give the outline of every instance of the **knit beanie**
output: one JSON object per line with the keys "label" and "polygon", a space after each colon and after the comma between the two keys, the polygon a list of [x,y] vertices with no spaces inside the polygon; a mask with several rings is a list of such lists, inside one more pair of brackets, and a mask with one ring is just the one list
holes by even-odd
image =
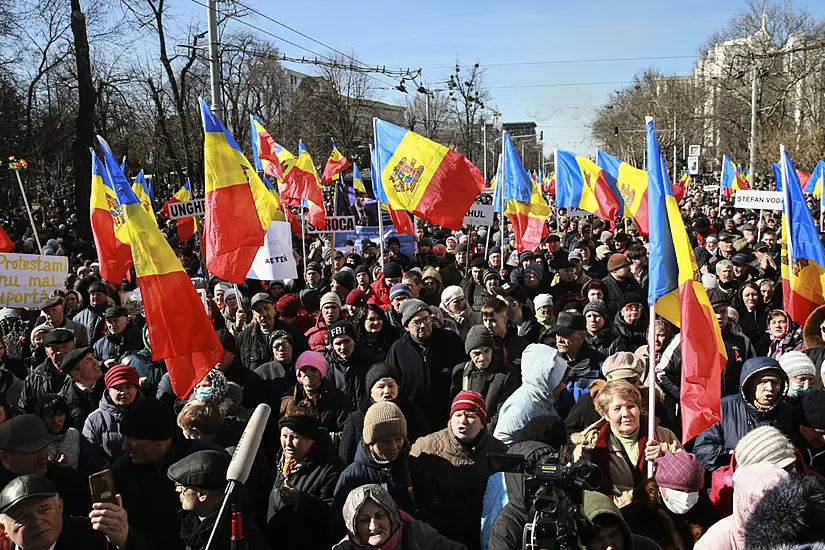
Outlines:
{"label": "knit beanie", "polygon": [[485,401],[483,396],[479,392],[467,390],[461,390],[452,401],[450,413],[451,418],[456,411],[469,410],[478,414],[485,425],[487,422],[487,414]]}
{"label": "knit beanie", "polygon": [[300,299],[297,294],[288,293],[280,297],[276,303],[276,311],[282,316],[291,318],[297,316],[301,305]]}
{"label": "knit beanie", "polygon": [[423,271],[422,280],[429,278],[433,278],[441,284],[442,280],[440,273],[432,266],[428,266]]}
{"label": "knit beanie", "polygon": [[489,268],[484,271],[482,280],[486,284],[489,280],[494,279],[501,282],[501,277],[498,271],[492,268]]}
{"label": "knit beanie", "polygon": [[533,252],[531,251],[524,251],[520,253],[518,257],[519,261],[519,265],[525,261],[534,260],[535,256]]}
{"label": "knit beanie", "polygon": [[401,283],[397,283],[392,286],[390,290],[390,299],[391,301],[400,296],[405,296],[411,299],[412,295],[411,290],[409,286],[405,284]]}
{"label": "knit beanie", "polygon": [[655,475],[655,480],[660,487],[688,493],[698,492],[702,489],[703,483],[704,469],[694,454],[683,452],[668,452],[656,461],[657,468]]}
{"label": "knit beanie", "polygon": [[224,329],[219,329],[216,333],[224,351],[227,352],[233,353],[234,355],[238,355],[238,349],[237,342],[235,338],[228,330]]}
{"label": "knit beanie", "polygon": [[384,278],[398,278],[402,277],[402,269],[401,265],[395,262],[388,262],[383,268],[383,272]]}
{"label": "knit beanie", "polygon": [[332,279],[342,286],[351,291],[355,286],[355,281],[353,273],[350,269],[342,269],[332,275]]}
{"label": "knit beanie", "polygon": [[330,292],[326,292],[321,298],[319,306],[321,308],[328,304],[335,304],[340,308],[342,305],[340,298],[336,293]]}
{"label": "knit beanie", "polygon": [[752,430],[740,439],[735,448],[735,457],[738,465],[743,466],[766,462],[772,463],[780,468],[784,468],[794,463],[796,459],[794,447],[785,435],[776,428],[771,426],[762,426]]}
{"label": "knit beanie", "polygon": [[608,272],[612,272],[622,267],[630,265],[629,261],[625,255],[620,253],[613,253],[609,258],[607,264],[607,268]]}
{"label": "knit beanie", "polygon": [[426,303],[413,297],[402,302],[399,308],[401,315],[402,326],[406,328],[412,318],[419,313],[423,311],[431,312]]}
{"label": "knit beanie", "polygon": [[334,323],[329,327],[328,336],[328,340],[331,344],[335,338],[342,336],[347,336],[356,341],[356,336],[354,328],[348,321],[341,320]]}
{"label": "knit beanie", "polygon": [[325,377],[327,369],[326,359],[321,353],[314,351],[304,351],[298,358],[295,365],[296,374],[306,367],[312,367],[316,369],[320,372],[322,377]]}
{"label": "knit beanie", "polygon": [[495,346],[495,343],[488,329],[482,325],[475,325],[470,328],[465,339],[465,352],[468,354],[474,349],[481,347],[486,347],[492,350]]}
{"label": "knit beanie", "polygon": [[307,312],[314,313],[320,309],[320,305],[319,301],[318,294],[315,290],[311,289],[304,289],[299,292],[299,297],[302,305]]}
{"label": "knit beanie", "polygon": [[305,272],[308,272],[313,271],[322,275],[323,275],[323,271],[319,263],[317,262],[310,262],[306,265]]}
{"label": "knit beanie", "polygon": [[395,437],[407,437],[407,422],[400,408],[395,403],[386,401],[381,401],[370,406],[364,417],[363,441],[366,445],[370,445],[384,439]]}
{"label": "knit beanie", "polygon": [[[790,379],[798,376],[807,375],[813,376],[817,380],[817,373],[816,368],[812,360],[805,353],[798,351],[792,351],[783,354],[778,360],[780,365]],[[818,382],[814,384],[815,387],[819,385]]]}
{"label": "knit beanie", "polygon": [[441,298],[442,303],[444,307],[448,306],[451,302],[457,299],[463,298],[464,294],[461,288],[458,286],[452,285],[454,286],[449,286],[442,291]]}
{"label": "knit beanie", "polygon": [[591,311],[596,312],[606,319],[608,319],[608,313],[606,305],[604,301],[599,299],[596,299],[587,304],[584,308],[583,313],[585,315]]}
{"label": "knit beanie", "polygon": [[106,390],[120,384],[130,384],[139,387],[139,374],[136,369],[128,365],[119,364],[111,367],[105,374],[104,379]]}
{"label": "knit beanie", "polygon": [[550,306],[552,309],[553,303],[553,299],[551,295],[546,293],[542,293],[544,294],[539,294],[533,299],[533,303],[536,310],[541,307],[546,306]]}
{"label": "knit beanie", "polygon": [[825,429],[825,391],[821,390],[815,390],[804,395],[802,399],[801,406],[797,408],[797,424],[815,429]]}
{"label": "knit beanie", "polygon": [[348,294],[344,304],[357,307],[362,307],[366,305],[367,299],[367,295],[363,290],[359,289],[352,289]]}
{"label": "knit beanie", "polygon": [[137,439],[155,441],[165,441],[173,438],[177,428],[175,416],[167,406],[155,399],[140,399],[124,412],[121,422],[120,431],[122,435]]}
{"label": "knit beanie", "polygon": [[606,358],[602,366],[602,373],[608,381],[633,378],[640,379],[644,373],[645,369],[645,364],[639,357],[632,353],[624,351],[625,352],[618,352]]}
{"label": "knit beanie", "polygon": [[538,279],[542,280],[544,276],[544,269],[542,265],[538,264],[529,264],[524,270],[524,274],[531,273]]}
{"label": "knit beanie", "polygon": [[401,383],[401,373],[395,366],[382,362],[380,363],[375,363],[368,371],[365,377],[365,387],[368,393],[372,388],[379,380],[385,378],[392,378],[400,387]]}

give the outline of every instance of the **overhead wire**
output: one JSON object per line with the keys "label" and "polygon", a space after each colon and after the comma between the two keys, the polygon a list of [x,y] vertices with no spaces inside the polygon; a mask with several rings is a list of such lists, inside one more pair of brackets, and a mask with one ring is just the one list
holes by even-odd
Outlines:
{"label": "overhead wire", "polygon": [[[594,58],[555,60],[533,61],[523,61],[488,63],[483,64],[484,68],[493,67],[518,66],[544,65],[582,63],[621,62],[635,61],[684,59],[689,58],[694,59],[697,55],[654,56],[634,57],[612,58]],[[436,70],[451,69],[456,66],[429,67],[424,67],[423,70]]]}

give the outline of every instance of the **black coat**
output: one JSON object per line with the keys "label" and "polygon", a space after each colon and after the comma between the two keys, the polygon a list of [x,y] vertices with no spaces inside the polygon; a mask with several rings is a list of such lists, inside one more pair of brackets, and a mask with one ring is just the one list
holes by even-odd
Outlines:
{"label": "black coat", "polygon": [[349,410],[356,410],[360,402],[368,397],[369,390],[366,386],[366,375],[372,365],[382,360],[369,349],[357,343],[353,352],[348,359],[344,360],[333,350],[328,350],[323,352],[327,362],[326,378],[334,383],[335,387],[345,394],[350,402]]}
{"label": "black coat", "polygon": [[137,326],[130,322],[122,334],[113,334],[108,332],[94,344],[94,356],[101,362],[111,359],[119,362],[121,357],[124,355],[137,352],[144,349],[141,331]]}
{"label": "black coat", "polygon": [[[328,529],[331,519],[331,508],[335,487],[344,465],[336,453],[330,440],[325,436],[315,441],[310,452],[287,477],[283,472],[283,455],[279,452],[274,465],[273,485],[270,493],[267,514],[267,539],[273,549],[298,550],[318,550],[330,548],[333,542]],[[283,499],[281,489],[286,482],[300,493],[296,506],[287,503]]]}
{"label": "black coat", "polygon": [[94,308],[91,305],[77,313],[72,320],[85,326],[87,331],[89,345],[93,345],[98,340],[104,336],[105,332],[105,324],[104,313],[108,306],[107,304]]}
{"label": "black coat", "polygon": [[[339,455],[346,465],[352,464],[355,458],[358,449],[362,442],[364,423],[364,417],[369,407],[373,402],[370,398],[361,403],[358,410],[350,413],[345,422],[338,450]],[[408,400],[399,396],[393,401],[401,410],[406,420],[407,426],[407,437],[412,444],[417,439],[431,432],[427,419],[419,408]]]}
{"label": "black coat", "polygon": [[484,397],[487,414],[487,428],[490,433],[494,432],[500,410],[506,400],[521,384],[521,374],[498,358],[494,356],[490,366],[483,370],[476,368],[471,361],[466,361],[455,366],[452,373],[451,396],[456,396],[461,390],[470,390],[478,392]]}
{"label": "black coat", "polygon": [[457,334],[448,330],[433,328],[433,333],[425,349],[418,345],[407,332],[392,345],[388,353],[387,362],[397,367],[403,375],[400,393],[420,407],[427,419],[430,426],[442,426],[447,424],[451,402],[450,388],[453,366],[467,360],[463,342]]}
{"label": "black coat", "polygon": [[87,417],[98,408],[101,399],[105,390],[105,383],[102,375],[91,391],[84,391],[80,389],[71,377],[67,378],[60,393],[68,402],[73,427],[82,431]]}
{"label": "black coat", "polygon": [[218,445],[201,440],[175,439],[160,467],[147,464],[135,464],[128,453],[121,456],[112,467],[115,489],[122,497],[123,505],[128,514],[130,527],[151,541],[156,549],[182,550],[184,546],[180,536],[180,522],[177,514],[181,509],[179,497],[175,490],[175,483],[167,477],[167,470],[170,465],[198,450],[222,450]]}
{"label": "black coat", "polygon": [[[64,503],[64,515],[87,516],[91,510],[92,504],[87,478],[82,475],[72,468],[66,465],[49,462],[45,476],[55,485]],[[3,488],[17,476],[5,468],[0,466],[0,489]]]}
{"label": "black coat", "polygon": [[23,382],[23,391],[20,397],[19,408],[25,412],[31,414],[35,412],[36,405],[45,394],[59,394],[68,376],[64,374],[52,365],[51,360],[47,359],[30,373]]}
{"label": "black coat", "polygon": [[259,404],[266,402],[267,398],[265,391],[266,386],[260,376],[254,371],[244,367],[241,363],[237,356],[231,365],[222,372],[229,382],[233,382],[239,385],[243,390],[242,407],[252,410]]}
{"label": "black coat", "polygon": [[[178,512],[181,528],[180,536],[184,544],[185,550],[205,550],[208,541],[217,519],[217,513],[201,520],[194,512],[182,510]],[[267,542],[261,530],[254,521],[249,520],[250,514],[244,514],[243,523],[244,547],[248,550],[267,550],[271,548]],[[212,548],[216,550],[230,550],[232,545],[231,538],[231,519],[228,509],[222,519],[221,524],[216,532]]]}
{"label": "black coat", "polygon": [[[237,336],[238,354],[244,367],[253,371],[263,364],[273,359],[272,350],[258,323],[252,322]],[[284,330],[291,336],[293,342],[294,354],[296,358],[302,353],[309,349],[306,337],[295,325],[276,319],[273,331]]]}
{"label": "black coat", "polygon": [[640,296],[646,296],[647,294],[633,276],[630,276],[626,279],[622,281],[616,279],[609,274],[601,280],[605,287],[604,299],[606,303],[609,313],[613,315],[618,312],[620,303],[625,294],[634,293]]}

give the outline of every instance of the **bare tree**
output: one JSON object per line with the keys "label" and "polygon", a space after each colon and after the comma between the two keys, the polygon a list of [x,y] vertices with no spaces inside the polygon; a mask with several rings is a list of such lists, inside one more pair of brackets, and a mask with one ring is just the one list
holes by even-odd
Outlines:
{"label": "bare tree", "polygon": [[484,70],[476,63],[467,71],[463,73],[459,62],[456,62],[455,71],[450,76],[447,86],[449,90],[449,98],[453,103],[453,113],[455,128],[455,142],[458,151],[466,156],[472,161],[477,161],[481,147],[479,141],[480,125],[486,121],[485,105],[490,99],[489,91],[483,85]]}

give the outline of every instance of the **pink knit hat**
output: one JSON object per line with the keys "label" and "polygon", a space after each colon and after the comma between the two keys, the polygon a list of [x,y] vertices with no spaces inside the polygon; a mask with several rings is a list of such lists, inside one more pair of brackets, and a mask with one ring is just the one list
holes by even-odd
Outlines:
{"label": "pink knit hat", "polygon": [[655,480],[660,487],[685,492],[697,492],[701,490],[703,483],[704,469],[693,454],[685,452],[668,452],[656,461],[657,469],[655,475]]}
{"label": "pink knit hat", "polygon": [[308,367],[312,367],[316,369],[321,373],[322,377],[325,377],[327,369],[326,359],[321,353],[314,351],[304,351],[299,357],[296,362],[295,368],[296,374],[300,372],[302,368]]}

